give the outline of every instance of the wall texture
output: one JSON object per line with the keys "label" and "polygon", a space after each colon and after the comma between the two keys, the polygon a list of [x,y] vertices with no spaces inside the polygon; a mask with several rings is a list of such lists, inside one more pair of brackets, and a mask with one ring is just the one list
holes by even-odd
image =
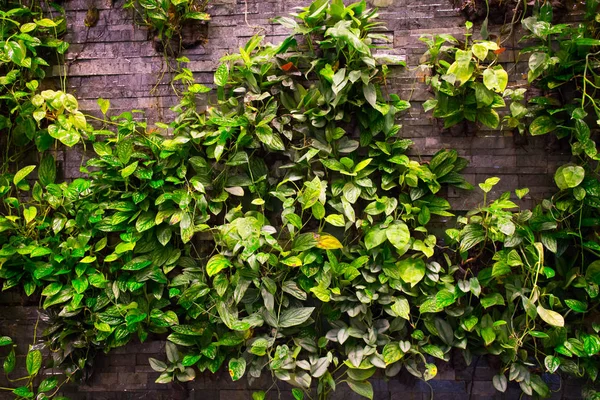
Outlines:
{"label": "wall texture", "polygon": [[[468,132],[443,132],[438,124],[430,115],[423,112],[421,104],[431,96],[422,80],[422,75],[417,66],[425,47],[418,39],[421,35],[441,32],[459,35],[464,32],[464,17],[450,5],[450,0],[369,0],[370,4],[380,8],[380,17],[387,27],[385,31],[391,41],[390,53],[404,55],[409,67],[405,69],[394,69],[388,81],[388,90],[412,101],[412,108],[404,113],[402,135],[415,141],[413,154],[426,158],[442,148],[454,148],[470,161],[470,167],[466,171],[467,179],[475,183],[494,175],[502,178],[496,193],[512,188],[529,187],[531,192],[525,203],[529,206],[553,191],[552,175],[556,168],[568,159],[569,147],[549,143],[547,137],[514,138],[512,132],[483,130]],[[83,110],[99,112],[95,100],[100,97],[112,100],[112,115],[133,109],[144,110],[150,123],[159,120],[168,120],[172,114],[169,108],[177,103],[168,72],[161,78],[166,69],[165,58],[154,49],[147,31],[134,25],[131,11],[121,9],[124,0],[116,0],[112,7],[111,0],[71,0],[64,3],[70,28],[67,38],[71,45],[67,58],[66,69],[68,89],[80,99],[80,106]],[[295,7],[308,5],[310,0],[211,0],[209,12],[213,16],[208,27],[208,40],[205,45],[183,52],[192,61],[186,66],[193,71],[198,82],[211,86],[214,82],[212,74],[222,56],[237,51],[254,33],[261,32],[271,42],[281,41],[288,34],[283,27],[272,23],[272,18],[293,13]],[[510,75],[512,86],[526,83],[526,63],[517,63],[519,42],[508,42],[500,60]],[[477,191],[469,193],[451,191],[448,196],[455,209],[469,209],[482,200]],[[72,151],[63,161],[66,178],[77,176],[81,159],[81,154]],[[85,15],[91,3],[101,11],[98,25],[88,29],[84,24]],[[56,77],[63,69],[56,66],[52,72]],[[520,31],[513,36],[520,39]]]}
{"label": "wall texture", "polygon": [[[465,20],[446,0],[370,0],[371,5],[380,6],[380,14],[393,45],[389,52],[405,56],[410,68],[393,71],[388,82],[388,90],[412,101],[412,108],[404,114],[402,135],[414,141],[413,155],[426,158],[442,148],[454,148],[471,162],[465,175],[475,184],[494,174],[502,179],[496,191],[528,186],[531,191],[525,203],[531,205],[553,190],[552,175],[557,166],[569,159],[568,149],[549,143],[546,137],[517,140],[507,131],[442,132],[436,121],[422,111],[421,103],[430,97],[416,65],[425,48],[417,39],[423,34],[444,32],[461,35]],[[160,79],[165,69],[164,57],[155,51],[147,31],[134,25],[131,12],[122,9],[123,0],[116,0],[113,6],[110,0],[69,0],[63,4],[67,11],[69,33],[66,40],[72,43],[66,60],[67,88],[80,99],[80,109],[97,114],[96,98],[101,97],[112,100],[112,115],[133,109],[144,110],[149,123],[171,118],[170,107],[177,102],[168,73]],[[225,400],[250,399],[252,389],[269,387],[272,382],[266,378],[250,386],[245,380],[233,384],[227,375],[204,375],[187,385],[158,385],[153,382],[158,375],[150,369],[147,359],[151,356],[159,358],[163,356],[162,341],[129,345],[108,355],[98,355],[92,376],[86,384],[66,387],[65,394],[74,399],[184,399]],[[207,44],[183,52],[191,61],[187,66],[193,71],[198,82],[212,86],[212,74],[221,56],[235,51],[260,30],[273,43],[286,37],[286,30],[270,21],[274,17],[291,13],[298,6],[306,6],[310,0],[211,0]],[[457,365],[442,365],[438,376],[431,383],[436,399],[519,399],[519,387],[511,387],[505,395],[496,393],[491,383],[494,370],[481,359],[476,368]],[[17,364],[23,366],[28,343],[32,342],[38,307],[23,301],[18,293],[6,293],[0,300],[0,334],[18,338],[20,359]],[[405,372],[390,380],[378,379],[374,382],[377,400],[430,399],[430,388],[427,384],[415,381]],[[516,63],[519,43],[507,43],[501,58],[514,86],[523,83],[526,66]],[[59,155],[64,179],[78,176],[82,154],[75,149]],[[481,201],[480,194],[450,191],[448,197],[456,209],[469,209]],[[553,397],[557,399],[578,398],[580,388],[567,382]],[[92,4],[100,10],[99,24],[92,28],[84,26],[85,13]],[[275,398],[291,399],[290,387],[283,385],[272,393]],[[350,400],[356,397],[343,385],[334,398]],[[52,72],[54,79],[46,84],[55,87],[64,68],[55,67]],[[554,388],[558,390],[560,382],[553,382]]]}

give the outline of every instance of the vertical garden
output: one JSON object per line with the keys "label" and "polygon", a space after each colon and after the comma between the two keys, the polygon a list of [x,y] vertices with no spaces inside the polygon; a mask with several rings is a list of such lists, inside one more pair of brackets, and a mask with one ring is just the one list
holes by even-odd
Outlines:
{"label": "vertical garden", "polygon": [[[47,89],[45,73],[50,65],[61,65],[69,46],[62,38],[67,27],[61,6],[0,0],[0,278],[2,289],[21,293],[39,306],[42,319],[27,354],[18,354],[12,337],[1,337],[3,368],[14,385],[5,389],[19,399],[61,399],[61,387],[89,375],[95,355],[136,342],[164,340],[166,357],[149,360],[161,383],[193,381],[199,375],[227,369],[233,381],[271,376],[275,385],[291,384],[294,399],[330,398],[342,384],[365,398],[375,398],[370,377],[394,379],[403,369],[424,382],[435,378],[439,364],[460,357],[468,365],[475,357],[486,356],[498,367],[492,384],[500,393],[517,384],[526,396],[550,397],[549,376],[581,379],[584,398],[600,398],[595,391],[600,348],[600,186],[596,137],[600,118],[597,91],[600,87],[600,8],[597,0],[576,3],[577,22],[560,22],[565,10],[549,2],[515,3],[500,33],[488,32],[489,8],[476,29],[467,21],[462,35],[436,34],[420,38],[427,48],[418,67],[423,72],[432,97],[422,105],[447,131],[480,126],[524,137],[546,135],[573,154],[570,162],[553,171],[557,192],[529,209],[518,206],[529,191],[521,186],[495,197],[490,194],[500,179],[493,176],[472,185],[461,174],[468,162],[452,149],[442,150],[427,160],[413,156],[400,124],[410,102],[394,93],[387,81],[398,68],[408,68],[400,57],[389,54],[377,11],[364,1],[317,0],[293,14],[276,19],[290,35],[274,45],[258,33],[236,52],[222,57],[211,87],[197,83],[181,50],[198,43],[193,24],[209,20],[206,1],[127,1],[172,69],[179,96],[174,118],[150,126],[136,112],[112,113],[110,101],[98,98],[99,117],[82,112],[61,78],[61,88]],[[499,60],[509,40],[517,41],[526,69],[526,84],[514,84]],[[62,180],[54,156],[65,148],[82,149],[81,178]],[[466,213],[453,210],[445,195],[449,188],[480,193],[481,204]],[[89,28],[98,23],[97,11],[91,6],[84,23]],[[58,376],[42,377],[44,365],[63,372]],[[26,376],[14,376],[17,359],[25,364]],[[255,400],[271,397],[266,389],[252,394]],[[526,35],[511,37],[520,28]]]}

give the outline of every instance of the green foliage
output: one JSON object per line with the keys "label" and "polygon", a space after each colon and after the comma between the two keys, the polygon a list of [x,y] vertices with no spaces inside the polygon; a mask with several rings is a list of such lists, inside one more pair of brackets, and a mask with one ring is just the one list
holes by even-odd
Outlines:
{"label": "green foliage", "polygon": [[19,2],[8,1],[2,4],[0,12],[0,44],[0,125],[0,141],[3,150],[0,156],[0,193],[6,189],[4,174],[8,172],[9,164],[19,161],[21,156],[34,143],[39,151],[47,150],[53,142],[46,126],[39,126],[37,122],[43,118],[39,112],[34,100],[39,94],[40,81],[45,78],[45,67],[49,66],[49,61],[54,62],[68,49],[68,43],[58,38],[64,33],[66,24],[63,18],[48,19],[37,2],[32,2],[26,5]]}
{"label": "green foliage", "polygon": [[456,38],[447,34],[423,36],[419,39],[429,47],[421,60],[421,67],[430,70],[431,74],[426,78],[436,97],[427,101],[423,105],[425,111],[433,110],[433,116],[444,120],[444,128],[449,128],[463,121],[477,122],[490,128],[497,128],[501,119],[495,109],[505,106],[503,95],[508,83],[508,75],[501,65],[496,64],[497,58],[496,53],[500,48],[496,42],[481,40],[470,41],[470,27],[467,26],[464,44],[460,43]]}
{"label": "green foliage", "polygon": [[[401,138],[397,116],[411,105],[386,90],[386,77],[404,65],[398,57],[377,54],[383,40],[376,10],[368,9],[365,0],[347,6],[340,0],[317,0],[290,18],[278,19],[292,34],[276,46],[255,35],[235,54],[224,56],[214,76],[217,97],[204,113],[196,106],[211,88],[195,83],[191,71],[183,68],[177,77],[186,87],[172,122],[151,130],[130,112],[108,118],[110,101],[98,99],[105,130],[91,128],[72,95],[49,90],[31,95],[31,116],[41,132],[69,147],[81,141],[93,152],[81,168],[82,178],[60,183],[52,156],[46,152],[38,165],[22,166],[0,180],[0,277],[4,290],[21,287],[28,296],[40,295],[48,326],[43,335],[52,366],[65,369],[68,381],[82,375],[96,351],[106,351],[156,334],[166,339],[166,361],[149,359],[160,383],[192,381],[198,372],[228,370],[232,380],[255,379],[265,373],[294,386],[293,397],[300,400],[316,385],[318,397],[325,398],[342,383],[366,399],[375,396],[369,380],[377,370],[392,378],[403,368],[419,379],[430,380],[437,375],[435,360],[447,361],[457,351],[469,364],[473,354],[498,356],[503,366],[492,382],[499,391],[506,391],[509,381],[518,382],[524,393],[548,398],[550,391],[539,374],[560,372],[596,381],[600,339],[595,321],[600,279],[600,246],[598,238],[600,183],[591,167],[568,164],[556,170],[555,181],[561,191],[532,210],[520,210],[509,191],[491,202],[487,198],[500,179],[491,177],[478,185],[483,192],[482,205],[450,221],[444,246],[432,228],[432,219],[454,217],[442,194],[447,186],[472,189],[460,174],[467,164],[454,150],[441,150],[425,163],[407,156],[411,141]],[[449,126],[466,119],[496,128],[504,93],[513,100],[508,123],[525,124],[512,113],[523,99],[523,91],[505,92],[507,74],[494,63],[495,42],[468,40],[461,50],[456,39],[442,34],[426,40],[436,99],[426,105]],[[34,347],[25,356],[28,384],[13,390],[17,397],[35,397],[32,378],[41,371],[41,348]],[[42,380],[37,390],[51,397],[60,387],[57,380]],[[4,360],[4,371],[11,374],[17,362],[13,345]],[[529,190],[517,189],[515,195],[521,200]],[[256,392],[253,399],[265,399],[266,393]],[[169,3],[164,10],[184,4]],[[12,345],[5,336],[0,345]],[[539,121],[533,128],[546,130]]]}
{"label": "green foliage", "polygon": [[[2,390],[9,390],[14,394],[16,399],[28,399],[32,398],[41,399],[48,399],[53,398],[56,400],[66,400],[66,398],[59,396],[55,397],[61,386],[68,382],[69,378],[64,379],[59,383],[58,377],[51,377],[41,380],[37,379],[41,371],[43,358],[40,349],[30,347],[25,357],[25,370],[28,375],[16,379],[13,377],[11,382],[19,382],[20,386],[13,389],[9,388],[2,388]],[[17,360],[15,350],[17,346],[10,337],[5,336],[0,339],[0,347],[9,346],[10,349],[4,359],[4,362],[2,367],[8,379],[12,379],[8,376],[13,372],[17,364]],[[35,388],[34,379],[37,384],[37,389]]]}
{"label": "green foliage", "polygon": [[[183,43],[183,29],[185,24],[196,21],[210,21],[210,16],[206,11],[209,0],[128,0],[124,5],[124,9],[133,9],[140,20],[141,24],[149,28],[163,44],[164,48],[173,54],[178,54]],[[178,48],[173,48],[171,43],[175,43]]]}
{"label": "green foliage", "polygon": [[[30,295],[40,291],[50,324],[45,333],[55,364],[76,372],[84,368],[93,349],[108,351],[135,338],[144,341],[150,333],[163,334],[169,339],[168,364],[152,361],[161,381],[194,379],[194,369],[216,371],[227,361],[233,379],[259,376],[265,366],[277,377],[308,391],[313,378],[322,380],[322,395],[335,388],[332,368],[384,368],[410,363],[414,375],[432,377],[432,369],[423,364],[425,354],[447,354],[427,339],[401,345],[397,341],[414,328],[404,296],[434,295],[441,275],[451,277],[439,264],[424,262],[435,252],[436,238],[426,228],[432,215],[450,216],[448,202],[437,195],[443,185],[469,186],[458,173],[467,164],[453,151],[440,151],[428,165],[413,161],[404,154],[411,142],[399,139],[395,116],[410,105],[394,95],[385,96],[380,85],[384,77],[380,63],[399,60],[372,54],[372,42],[384,38],[373,32],[376,14],[362,2],[345,7],[340,1],[315,3],[295,20],[280,20],[308,40],[308,48],[300,48],[294,35],[275,47],[254,36],[237,54],[225,57],[215,76],[221,100],[204,114],[196,113],[196,96],[207,89],[192,82],[177,110],[171,138],[148,130],[129,113],[111,118],[117,132],[99,131],[84,134],[96,154],[82,170],[89,177],[64,183],[21,185],[30,168],[18,173],[2,200],[8,212],[0,220],[3,235],[0,257],[3,289],[20,286]],[[56,129],[83,129],[77,123],[76,105],[68,95],[46,91],[37,106],[64,116]],[[367,396],[373,389],[357,371],[346,380],[355,391]],[[195,246],[202,231],[214,239],[214,249]],[[20,202],[20,192],[27,192],[32,201]],[[321,42],[311,42],[314,35],[322,35]],[[110,105],[99,101],[104,114]],[[329,322],[316,324],[319,315]],[[43,179],[54,181],[48,170]]]}
{"label": "green foliage", "polygon": [[[481,292],[481,303],[470,302],[471,307],[460,317],[465,321],[475,320],[475,332],[480,335],[487,352],[499,356],[504,364],[503,372],[509,372],[509,380],[518,382],[525,393],[548,397],[549,390],[545,383],[526,366],[533,362],[536,368],[552,373],[558,371],[595,381],[597,376],[596,358],[599,350],[598,327],[586,320],[594,318],[590,311],[598,306],[598,280],[596,275],[599,253],[598,237],[595,233],[600,211],[599,180],[579,166],[563,166],[557,171],[555,179],[561,191],[532,210],[521,210],[511,201],[509,192],[458,219],[460,228],[447,230],[447,234],[457,246],[461,259],[460,270],[466,280],[477,279]],[[494,378],[494,386],[502,392],[506,389],[506,376],[502,374]],[[460,325],[471,331],[472,326]],[[497,184],[497,179],[488,183]],[[490,190],[482,184],[484,191]]]}
{"label": "green foliage", "polygon": [[529,54],[528,65],[528,81],[543,91],[542,95],[530,99],[529,109],[525,112],[524,106],[516,119],[532,118],[528,130],[531,135],[542,135],[553,133],[559,138],[569,138],[573,154],[582,157],[598,161],[598,154],[590,125],[597,126],[600,122],[600,108],[596,102],[598,82],[595,66],[598,62],[598,47],[600,43],[598,36],[598,1],[594,0],[585,2],[584,20],[577,24],[552,24],[552,8],[548,3],[535,11],[534,15],[523,20],[522,25],[530,33],[524,36],[522,40],[534,40],[533,45],[522,50],[522,53]]}

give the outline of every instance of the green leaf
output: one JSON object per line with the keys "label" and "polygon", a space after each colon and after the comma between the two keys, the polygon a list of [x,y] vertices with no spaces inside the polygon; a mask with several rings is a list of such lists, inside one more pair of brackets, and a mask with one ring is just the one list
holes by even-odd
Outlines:
{"label": "green leaf", "polygon": [[168,225],[162,225],[157,228],[156,232],[157,238],[159,242],[162,246],[166,246],[169,242],[171,239],[172,235],[172,231],[170,226]]}
{"label": "green leaf", "polygon": [[144,212],[137,218],[135,226],[137,231],[141,233],[150,229],[155,226],[155,218],[156,216],[154,212],[150,211],[145,211],[147,212]]}
{"label": "green leaf", "polygon": [[490,108],[482,108],[477,111],[477,121],[481,123],[490,128],[494,129],[498,127],[500,120],[498,113],[494,110]]}
{"label": "green leaf", "polygon": [[407,225],[402,222],[398,222],[388,226],[389,227],[385,230],[385,234],[390,243],[399,250],[404,250],[409,243],[410,239],[410,232]]}
{"label": "green leaf", "polygon": [[503,93],[508,83],[508,75],[506,71],[500,66],[496,66],[492,68],[487,68],[483,73],[483,81],[485,86],[489,89],[494,91],[498,93]]}
{"label": "green leaf", "polygon": [[475,94],[478,107],[484,108],[485,107],[490,107],[494,101],[494,92],[488,88],[484,85],[478,82],[474,82]]}
{"label": "green leaf", "polygon": [[484,45],[480,43],[474,43],[472,47],[473,54],[479,59],[483,62],[487,57],[489,51],[487,47]]}
{"label": "green leaf", "polygon": [[366,381],[356,381],[352,379],[347,379],[347,383],[351,390],[360,395],[371,400],[373,400],[373,395],[374,395],[372,386],[370,382]]}
{"label": "green leaf", "polygon": [[55,377],[51,377],[42,381],[39,386],[38,389],[39,392],[47,392],[52,390],[56,388],[58,384],[58,379]]}
{"label": "green leaf", "polygon": [[552,310],[545,309],[540,305],[538,305],[537,308],[538,315],[542,318],[542,320],[549,324],[553,326],[562,327],[564,326],[564,318],[558,313]]}
{"label": "green leaf", "polygon": [[434,99],[430,99],[426,101],[423,104],[424,111],[427,112],[435,108],[438,104],[438,100]]}
{"label": "green leaf", "polygon": [[557,357],[550,355],[549,355],[544,359],[544,363],[548,371],[548,372],[553,373],[559,368],[560,364],[560,359]]}
{"label": "green leaf", "polygon": [[257,391],[252,394],[252,400],[265,400],[266,396],[266,393],[263,391]]}
{"label": "green leaf", "polygon": [[23,67],[23,62],[25,58],[26,53],[26,49],[23,42],[18,43],[14,41],[7,41],[5,47],[6,55],[16,64]]}
{"label": "green leaf", "polygon": [[435,345],[427,344],[429,345],[422,346],[422,350],[426,353],[432,356],[441,359],[445,358],[444,357],[444,351],[439,347]]}
{"label": "green leaf", "polygon": [[528,81],[531,82],[541,75],[548,66],[550,59],[550,55],[545,52],[536,52],[532,53],[528,61],[529,68],[528,75]]}
{"label": "green leaf", "polygon": [[557,169],[555,174],[554,179],[559,189],[564,190],[571,188],[577,187],[583,180],[585,176],[585,171],[583,167],[575,165],[563,165]]}
{"label": "green leaf", "polygon": [[553,118],[548,116],[538,116],[529,126],[529,131],[532,136],[544,135],[555,130],[557,126]]}
{"label": "green leaf", "polygon": [[408,300],[404,298],[400,298],[395,301],[394,304],[392,304],[390,308],[391,310],[395,315],[396,316],[409,320],[410,318],[409,313],[410,315],[410,306]]}
{"label": "green leaf", "polygon": [[281,260],[281,263],[288,266],[293,267],[299,267],[303,265],[302,261],[299,257],[295,256],[292,256],[285,259]]}
{"label": "green leaf", "polygon": [[400,348],[399,344],[396,342],[392,342],[385,345],[382,353],[385,363],[389,365],[390,364],[394,363],[402,358],[404,354]]}
{"label": "green leaf", "polygon": [[229,77],[229,70],[227,64],[224,63],[219,65],[214,75],[214,82],[217,86],[221,86],[222,87],[226,85],[228,81]]}
{"label": "green leaf", "polygon": [[531,374],[530,379],[530,384],[533,389],[536,393],[540,395],[541,398],[546,398],[550,397],[550,391],[547,385],[541,378],[539,375]]}
{"label": "green leaf", "polygon": [[331,214],[325,217],[325,221],[334,226],[339,227],[344,227],[345,225],[345,220],[343,215],[339,214]]}
{"label": "green leaf", "polygon": [[407,258],[396,263],[396,267],[398,268],[399,275],[402,280],[407,283],[410,283],[412,287],[422,280],[425,275],[425,271],[426,269],[424,260],[420,258],[415,259],[413,258]]}
{"label": "green leaf", "polygon": [[485,346],[488,346],[494,342],[496,338],[496,335],[492,327],[489,327],[481,329],[480,333],[483,340],[484,340]]}
{"label": "green leaf", "polygon": [[6,336],[2,336],[1,338],[0,336],[0,347],[6,346],[13,343],[13,341],[10,337]]}
{"label": "green leaf", "polygon": [[95,142],[94,144],[93,142],[93,147],[96,154],[102,157],[104,156],[108,156],[112,155],[112,149],[107,143],[101,142]]}
{"label": "green leaf", "polygon": [[166,371],[168,367],[167,364],[162,361],[158,360],[154,358],[150,357],[151,358],[148,358],[149,363],[152,369],[157,372],[162,372]]}
{"label": "green leaf", "polygon": [[292,390],[292,394],[294,398],[294,400],[303,400],[304,398],[304,393],[301,389],[297,388],[293,388]]}
{"label": "green leaf", "polygon": [[377,96],[375,86],[371,83],[366,84],[368,85],[363,85],[363,94],[365,98],[370,105],[375,108],[377,105]]}
{"label": "green leaf", "polygon": [[182,19],[191,19],[203,21],[207,21],[211,19],[210,14],[203,12],[188,12],[183,15]]}
{"label": "green leaf", "polygon": [[35,218],[37,214],[37,209],[33,206],[31,206],[23,210],[23,215],[27,224],[31,222]]}
{"label": "green leaf", "polygon": [[457,50],[456,55],[456,61],[452,64],[450,66],[447,71],[447,75],[455,77],[455,80],[459,82],[459,86],[461,86],[471,79],[472,76],[475,69],[475,66],[473,62],[471,62],[471,52],[467,51]]}
{"label": "green leaf", "polygon": [[565,299],[564,301],[567,306],[573,310],[580,313],[584,313],[586,312],[588,307],[586,303],[578,300],[570,299]]}
{"label": "green leaf", "polygon": [[12,390],[12,393],[21,398],[33,398],[34,394],[34,393],[31,392],[29,388],[25,386],[21,386]]}
{"label": "green leaf", "polygon": [[116,152],[117,156],[123,165],[129,163],[129,161],[133,152],[134,145],[132,140],[126,138],[119,140],[116,146]]}
{"label": "green leaf", "polygon": [[121,170],[121,176],[124,178],[126,178],[133,174],[136,170],[138,166],[138,161],[135,161],[126,167]]}
{"label": "green leaf", "polygon": [[39,178],[40,184],[44,187],[55,182],[56,178],[56,169],[54,157],[50,153],[45,154],[40,162],[39,174]]}
{"label": "green leaf", "polygon": [[300,325],[307,321],[310,317],[315,308],[313,307],[303,307],[297,308],[287,309],[281,312],[279,319],[278,325],[282,328],[286,328]]}
{"label": "green leaf", "polygon": [[370,49],[357,34],[350,30],[351,21],[341,20],[332,27],[328,29],[325,33],[326,37],[330,36],[341,40],[343,43],[352,47],[359,52],[365,55],[370,55]]}
{"label": "green leaf", "polygon": [[365,244],[366,249],[369,250],[374,248],[380,245],[386,241],[387,237],[386,232],[387,231],[378,227],[372,227],[367,233],[364,238]]}
{"label": "green leaf", "polygon": [[80,277],[82,278],[73,279],[71,283],[76,292],[80,294],[86,291],[87,289],[89,284],[87,278],[85,277]]}
{"label": "green leaf", "polygon": [[299,252],[305,251],[310,249],[316,246],[318,242],[313,233],[305,233],[297,236],[294,242],[292,247],[294,251]]}
{"label": "green leaf", "polygon": [[102,114],[106,115],[107,112],[110,107],[110,101],[106,99],[100,98],[97,99],[97,104],[98,104],[102,113]]}
{"label": "green leaf", "polygon": [[42,27],[47,27],[49,28],[58,26],[56,25],[58,24],[54,21],[48,18],[44,18],[39,20],[34,20],[35,24]]}
{"label": "green leaf", "polygon": [[233,381],[237,381],[238,380],[244,375],[246,368],[246,360],[243,358],[234,358],[229,361],[229,373]]}
{"label": "green leaf", "polygon": [[32,350],[34,351],[29,351],[26,357],[26,368],[30,376],[36,375],[39,371],[42,365],[42,356],[41,351],[37,350]]}
{"label": "green leaf", "polygon": [[488,308],[495,305],[505,305],[504,299],[502,295],[499,293],[494,293],[485,297],[480,300],[483,307],[487,309]]}
{"label": "green leaf", "polygon": [[69,300],[73,297],[73,292],[71,288],[65,288],[61,290],[61,291],[54,295],[49,297],[45,300],[43,304],[43,308],[46,309],[51,306],[54,305],[63,303]]}
{"label": "green leaf", "polygon": [[206,266],[206,271],[209,276],[214,276],[222,270],[228,268],[232,266],[232,264],[229,259],[222,255],[218,254],[210,258]]}
{"label": "green leaf", "polygon": [[3,368],[6,374],[7,374],[11,373],[14,369],[16,365],[16,359],[15,350],[13,346],[10,351],[8,355],[6,357],[3,363]]}
{"label": "green leaf", "polygon": [[597,260],[588,265],[585,275],[586,279],[596,284],[600,284],[600,260]]}
{"label": "green leaf", "polygon": [[195,370],[192,368],[187,367],[189,368],[185,368],[183,372],[179,371],[175,371],[175,376],[179,382],[188,382],[194,380],[196,376]]}
{"label": "green leaf", "polygon": [[504,393],[506,391],[508,382],[506,376],[503,374],[499,374],[494,376],[492,382],[493,382],[493,386],[500,392]]}
{"label": "green leaf", "polygon": [[15,186],[16,186],[33,171],[36,167],[35,165],[30,165],[28,166],[23,168],[16,173],[13,179],[13,182]]}

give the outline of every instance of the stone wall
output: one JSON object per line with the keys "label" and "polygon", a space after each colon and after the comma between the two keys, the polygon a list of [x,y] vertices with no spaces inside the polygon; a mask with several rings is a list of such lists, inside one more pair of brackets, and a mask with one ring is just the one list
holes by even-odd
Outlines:
{"label": "stone wall", "polygon": [[[454,148],[471,162],[466,174],[470,182],[477,183],[492,175],[503,178],[495,190],[502,191],[527,186],[532,190],[525,203],[529,206],[553,191],[552,175],[557,166],[568,160],[568,148],[557,149],[543,137],[517,141],[509,131],[442,132],[437,122],[422,111],[421,103],[430,97],[416,67],[425,47],[417,39],[423,34],[444,32],[461,35],[465,19],[444,0],[372,0],[370,4],[380,6],[380,16],[387,26],[385,32],[393,42],[390,52],[405,56],[409,68],[392,71],[386,89],[412,102],[412,108],[404,114],[402,135],[414,141],[413,155],[426,158],[442,148]],[[111,116],[134,109],[145,111],[149,123],[168,120],[172,115],[169,108],[177,102],[168,72],[160,79],[165,67],[164,56],[156,52],[146,30],[135,26],[131,12],[122,9],[123,0],[80,0],[70,0],[63,3],[67,13],[69,33],[66,39],[72,44],[66,58],[67,89],[80,99],[80,109],[98,114],[97,97],[109,98],[112,104]],[[64,393],[72,399],[187,399],[220,400],[250,399],[253,389],[270,387],[272,381],[266,378],[249,387],[245,379],[233,384],[227,375],[202,375],[190,384],[159,385],[154,383],[157,375],[148,365],[148,356],[163,358],[163,341],[153,341],[145,344],[132,344],[105,355],[97,356],[93,373],[86,384],[67,386]],[[234,52],[259,30],[271,41],[278,42],[286,36],[286,30],[270,21],[273,17],[290,14],[298,6],[306,6],[310,0],[211,0],[207,44],[183,52],[192,61],[186,66],[194,72],[197,82],[212,86],[212,74],[221,56]],[[439,376],[428,384],[414,380],[405,372],[389,380],[379,378],[374,380],[375,400],[429,399],[433,387],[436,399],[518,399],[520,391],[512,385],[504,395],[496,393],[491,383],[493,369],[482,359],[469,369],[456,365],[441,365]],[[2,295],[0,310],[0,334],[18,338],[19,364],[23,369],[27,345],[32,342],[37,316],[37,305],[25,302],[17,292]],[[500,57],[511,77],[511,84],[523,84],[526,67],[523,63],[516,63],[519,43],[506,43],[507,50]],[[77,149],[59,154],[63,178],[78,176],[82,154]],[[468,193],[451,190],[447,195],[456,209],[468,209],[482,200],[478,192]],[[90,29],[84,25],[85,15],[91,3],[100,10],[99,23]],[[553,398],[569,399],[579,397],[580,387],[563,385]],[[291,387],[281,384],[280,389],[271,391],[272,398],[291,399]],[[334,397],[349,400],[356,398],[343,384]],[[55,88],[64,68],[55,67],[52,72],[54,79],[46,84]],[[14,397],[0,393],[0,399]]]}

